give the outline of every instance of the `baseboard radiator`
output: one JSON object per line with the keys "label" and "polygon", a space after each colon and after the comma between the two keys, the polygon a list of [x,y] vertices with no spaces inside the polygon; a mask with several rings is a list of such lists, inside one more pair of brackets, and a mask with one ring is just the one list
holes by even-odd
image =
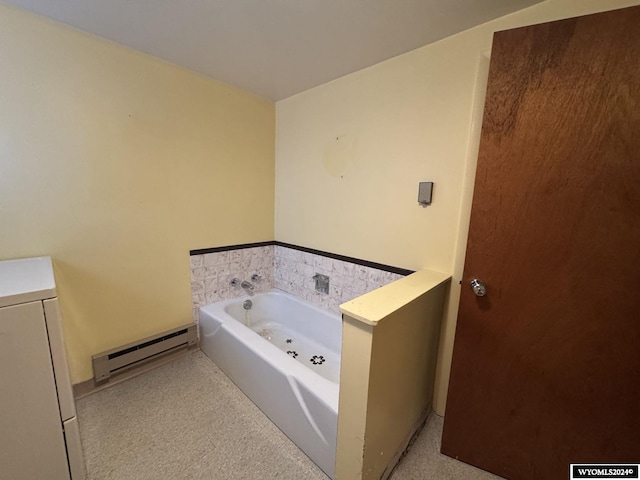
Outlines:
{"label": "baseboard radiator", "polygon": [[174,329],[149,337],[140,340],[93,356],[92,359],[95,383],[101,383],[106,382],[113,375],[138,366],[174,352],[180,349],[189,348],[197,345],[197,328],[195,324],[190,324],[185,326]]}

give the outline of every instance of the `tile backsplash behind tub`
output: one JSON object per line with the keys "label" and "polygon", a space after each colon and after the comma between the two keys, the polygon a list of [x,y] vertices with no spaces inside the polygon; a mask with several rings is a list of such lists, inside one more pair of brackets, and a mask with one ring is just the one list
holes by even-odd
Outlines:
{"label": "tile backsplash behind tub", "polygon": [[[252,274],[260,275],[260,281],[254,282],[255,292],[267,291],[275,287],[319,307],[339,314],[339,305],[343,303],[401,278],[412,271],[393,268],[375,268],[376,264],[364,265],[357,260],[351,261],[347,258],[306,249],[293,248],[283,245],[272,244],[257,246],[234,246],[226,250],[222,248],[210,253],[192,254],[190,258],[191,266],[191,283],[194,318],[198,322],[198,307],[223,300],[245,296],[246,292],[239,286],[233,287],[229,284],[233,278],[250,281]],[[329,293],[322,293],[315,290],[315,282],[313,278],[317,273],[329,276]]]}
{"label": "tile backsplash behind tub", "polygon": [[[268,246],[251,247],[200,254],[190,256],[191,268],[191,285],[194,319],[198,321],[198,308],[219,301],[243,296],[247,294],[240,285],[231,286],[231,280],[236,277],[241,281],[250,281],[254,286],[254,292],[268,291],[273,288],[273,275],[274,255],[273,244]],[[260,277],[259,282],[252,282],[250,277],[257,273]]]}
{"label": "tile backsplash behind tub", "polygon": [[[362,265],[356,263],[282,246],[276,244],[274,255],[275,262],[274,275],[274,286],[279,289],[291,294],[312,304],[331,311],[339,314],[339,305],[352,299],[399,279],[404,275]],[[315,282],[313,278],[316,273],[329,276],[329,293],[325,294],[315,290]]]}

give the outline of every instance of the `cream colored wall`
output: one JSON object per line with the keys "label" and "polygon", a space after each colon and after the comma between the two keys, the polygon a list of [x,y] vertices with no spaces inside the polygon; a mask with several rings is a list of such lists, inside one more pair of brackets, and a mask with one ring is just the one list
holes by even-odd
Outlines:
{"label": "cream colored wall", "polygon": [[337,439],[335,479],[340,480],[355,480],[363,478],[364,469],[365,434],[367,426],[367,409],[369,397],[369,386],[371,359],[373,340],[373,326],[364,323],[345,314],[343,320],[342,344],[349,347],[342,349],[341,364],[341,379]]}
{"label": "cream colored wall", "polygon": [[92,377],[90,355],[191,321],[189,249],[273,239],[275,118],[273,103],[188,71],[19,10],[0,5],[0,221],[0,259],[45,255],[53,256],[73,381],[79,382]]}
{"label": "cream colored wall", "polygon": [[424,421],[432,403],[438,342],[443,303],[451,278],[439,272],[422,270],[340,305],[344,317],[343,327],[336,465],[336,479],[346,480],[387,478],[414,434]]}
{"label": "cream colored wall", "polygon": [[[465,182],[465,175],[474,169],[475,156],[469,154],[476,80],[482,54],[490,49],[494,31],[639,4],[640,0],[549,0],[535,6],[504,17],[326,84],[277,103],[275,236],[277,240],[416,270],[423,268],[453,273],[454,280],[443,329],[434,407],[437,413],[444,413],[462,269],[472,182]],[[417,190],[419,181],[435,181],[433,204],[425,209],[417,205]]]}
{"label": "cream colored wall", "polygon": [[370,405],[367,411],[367,436],[365,440],[363,467],[363,478],[379,479],[384,472],[393,468],[416,430],[422,423],[431,409],[434,389],[436,362],[444,295],[449,284],[442,284],[398,310],[394,315],[380,322],[374,329],[370,371],[369,390]]}

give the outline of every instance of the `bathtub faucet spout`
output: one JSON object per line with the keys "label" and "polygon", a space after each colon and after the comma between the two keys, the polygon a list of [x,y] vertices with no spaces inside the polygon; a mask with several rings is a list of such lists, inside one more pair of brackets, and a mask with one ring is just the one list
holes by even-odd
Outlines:
{"label": "bathtub faucet spout", "polygon": [[250,295],[252,295],[253,294],[254,286],[253,284],[245,280],[243,282],[242,280],[241,287]]}

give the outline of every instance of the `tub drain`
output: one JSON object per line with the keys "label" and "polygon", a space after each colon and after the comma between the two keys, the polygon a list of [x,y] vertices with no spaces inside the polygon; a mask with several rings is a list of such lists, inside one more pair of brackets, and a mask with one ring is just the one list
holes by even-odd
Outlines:
{"label": "tub drain", "polygon": [[245,300],[243,304],[243,308],[246,310],[250,310],[252,307],[252,301],[250,300]]}

